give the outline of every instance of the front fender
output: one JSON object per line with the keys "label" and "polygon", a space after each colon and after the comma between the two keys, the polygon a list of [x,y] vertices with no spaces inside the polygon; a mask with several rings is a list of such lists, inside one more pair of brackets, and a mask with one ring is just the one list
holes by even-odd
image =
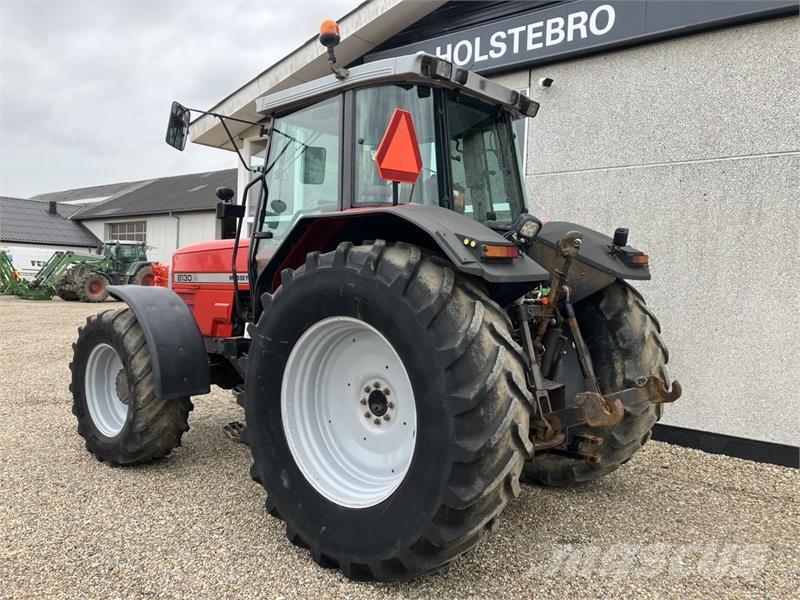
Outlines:
{"label": "front fender", "polygon": [[171,289],[155,286],[108,286],[111,296],[128,304],[142,327],[150,354],[156,395],[161,398],[173,398],[206,394],[210,392],[210,372],[204,342],[193,316],[186,304]]}

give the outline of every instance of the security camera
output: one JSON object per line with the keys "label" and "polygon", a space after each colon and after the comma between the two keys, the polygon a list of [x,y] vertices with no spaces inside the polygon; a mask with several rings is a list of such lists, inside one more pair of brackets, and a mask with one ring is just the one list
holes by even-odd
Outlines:
{"label": "security camera", "polygon": [[539,86],[542,88],[550,88],[552,85],[554,81],[552,78],[548,77],[544,77],[539,79]]}

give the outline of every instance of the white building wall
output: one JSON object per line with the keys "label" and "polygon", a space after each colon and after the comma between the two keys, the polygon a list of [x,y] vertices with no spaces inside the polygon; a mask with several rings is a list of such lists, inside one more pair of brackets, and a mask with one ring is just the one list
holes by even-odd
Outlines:
{"label": "white building wall", "polygon": [[[785,444],[797,444],[800,427],[800,371],[797,367],[800,341],[796,324],[800,293],[797,202],[800,197],[800,83],[797,74],[800,57],[800,19],[793,16],[505,74],[493,78],[515,89],[530,85],[533,97],[542,103],[538,116],[529,120],[526,175],[529,209],[540,218],[580,223],[610,235],[616,227],[629,227],[631,245],[649,252],[653,281],[635,283],[659,318],[670,353],[669,374],[683,383],[684,398],[665,408],[665,424]],[[536,85],[541,77],[553,77],[554,85],[545,91]]]}
{"label": "white building wall", "polygon": [[29,279],[35,276],[46,261],[57,251],[71,251],[82,254],[96,254],[96,247],[81,247],[11,242],[0,242],[0,250],[5,251],[11,259],[15,269],[23,277]]}
{"label": "white building wall", "polygon": [[174,250],[190,244],[219,238],[219,225],[214,213],[209,211],[203,212],[179,213],[171,215],[134,216],[116,219],[105,219],[85,220],[81,223],[100,239],[106,241],[106,225],[113,223],[139,221],[146,220],[146,242],[148,246],[148,259],[169,264]]}

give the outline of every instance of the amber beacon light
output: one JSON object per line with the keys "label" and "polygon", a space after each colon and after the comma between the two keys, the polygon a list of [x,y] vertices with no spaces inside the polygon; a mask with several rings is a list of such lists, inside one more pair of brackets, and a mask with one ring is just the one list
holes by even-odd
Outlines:
{"label": "amber beacon light", "polygon": [[345,79],[349,74],[348,70],[342,67],[335,66],[336,60],[334,49],[340,42],[340,33],[338,24],[332,20],[326,20],[321,23],[319,39],[320,43],[327,48],[328,62],[331,70],[338,79]]}
{"label": "amber beacon light", "polygon": [[339,44],[340,40],[340,33],[338,24],[333,20],[324,20],[320,27],[320,43],[327,48],[331,49]]}

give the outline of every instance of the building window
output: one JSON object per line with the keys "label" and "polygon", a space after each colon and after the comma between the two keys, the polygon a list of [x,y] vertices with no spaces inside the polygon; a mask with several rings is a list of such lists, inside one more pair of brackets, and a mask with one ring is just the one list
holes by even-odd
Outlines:
{"label": "building window", "polygon": [[113,223],[106,224],[106,240],[111,241],[129,241],[146,242],[146,221],[129,222]]}

